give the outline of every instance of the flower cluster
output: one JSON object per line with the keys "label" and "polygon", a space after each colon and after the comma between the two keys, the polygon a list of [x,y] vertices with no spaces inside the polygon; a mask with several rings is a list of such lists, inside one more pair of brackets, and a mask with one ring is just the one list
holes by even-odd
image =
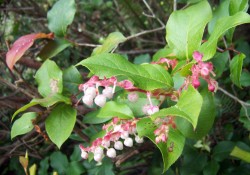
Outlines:
{"label": "flower cluster", "polygon": [[119,150],[123,150],[123,146],[132,147],[133,145],[133,136],[134,138],[136,143],[143,143],[143,138],[141,138],[137,135],[136,128],[136,123],[139,119],[124,120],[117,118],[119,117],[114,117],[111,123],[108,124],[103,126],[103,130],[105,130],[106,134],[101,138],[97,138],[97,139],[93,141],[92,145],[89,147],[85,147],[82,145],[80,145],[81,152],[81,156],[83,159],[87,159],[90,152],[94,154],[94,160],[98,162],[101,162],[104,156],[105,149],[106,151],[106,155],[111,158],[115,158],[117,154],[116,151]]}
{"label": "flower cluster", "polygon": [[175,122],[174,121],[174,117],[170,116],[163,118],[158,118],[155,122],[155,123],[158,127],[154,132],[155,136],[156,136],[155,141],[158,145],[159,142],[167,142],[169,130],[171,128],[168,126],[172,126],[172,128],[176,128]]}
{"label": "flower cluster", "polygon": [[208,84],[208,90],[212,92],[216,91],[218,86],[217,82],[212,78],[211,78],[210,74],[213,74],[211,75],[215,76],[215,74],[213,71],[213,64],[210,62],[206,63],[202,61],[203,54],[202,54],[197,51],[196,50],[193,54],[193,58],[197,61],[197,64],[194,64],[191,69],[192,73],[191,79],[192,83],[192,85],[196,88],[198,88],[200,85],[199,77],[200,79],[200,77],[204,79]]}
{"label": "flower cluster", "polygon": [[[118,86],[128,90],[131,90],[138,89],[133,86],[133,83],[128,80],[126,80],[119,82],[118,82],[116,78],[117,77],[105,78],[101,80],[98,76],[93,76],[85,83],[79,85],[79,90],[84,92],[84,96],[82,98],[83,103],[88,106],[91,107],[95,104],[100,107],[103,107],[108,99],[111,99],[113,96],[115,91],[115,87]],[[100,86],[105,88],[102,91],[102,93],[100,93],[98,88],[100,87]]]}

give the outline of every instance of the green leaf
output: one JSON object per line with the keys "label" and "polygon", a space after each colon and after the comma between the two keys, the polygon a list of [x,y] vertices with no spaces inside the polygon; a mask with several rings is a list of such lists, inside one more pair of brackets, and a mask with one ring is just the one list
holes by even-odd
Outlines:
{"label": "green leaf", "polygon": [[20,135],[25,134],[32,130],[34,127],[32,121],[33,120],[36,118],[37,114],[34,112],[30,112],[23,114],[20,118],[15,121],[12,127],[11,132],[11,139],[12,139],[17,136]]}
{"label": "green leaf", "polygon": [[216,114],[214,101],[213,94],[206,89],[203,89],[201,93],[201,94],[203,101],[200,113],[198,119],[197,127],[194,130],[192,125],[186,120],[184,120],[181,118],[176,118],[176,120],[177,128],[181,131],[184,136],[195,139],[200,139],[206,135],[209,131],[213,125],[215,117]]}
{"label": "green leaf", "polygon": [[68,41],[64,39],[57,38],[53,40],[50,40],[40,52],[37,57],[42,58],[40,59],[45,60],[51,58],[55,56],[66,48],[70,46],[72,46],[72,44]]}
{"label": "green leaf", "polygon": [[149,54],[142,54],[140,55],[135,57],[133,63],[136,64],[150,63],[151,62],[151,58]]}
{"label": "green leaf", "polygon": [[153,61],[157,61],[161,58],[165,58],[170,56],[169,55],[172,53],[172,49],[165,47],[166,48],[159,49],[153,56],[152,62]]}
{"label": "green leaf", "polygon": [[45,157],[47,158],[42,159],[39,164],[38,173],[38,175],[48,175],[49,163],[49,157]]}
{"label": "green leaf", "polygon": [[137,87],[144,90],[152,90],[160,88],[171,88],[173,85],[173,81],[171,77],[167,71],[162,67],[158,65],[149,64],[137,65],[133,64],[128,61],[123,57],[121,55],[115,54],[99,54],[84,60],[77,64],[87,67],[92,73],[101,77],[108,77],[122,75],[126,76],[134,81],[136,87]]}
{"label": "green leaf", "polygon": [[79,84],[83,83],[82,77],[78,70],[73,66],[70,66],[70,67],[64,70],[63,71],[63,91],[67,92],[71,94],[77,94],[79,92],[78,88]]}
{"label": "green leaf", "polygon": [[208,23],[208,30],[209,34],[212,34],[213,33],[214,27],[217,21],[221,18],[227,16],[229,16],[229,4],[231,0],[224,0],[224,1],[220,3],[218,7],[216,7],[216,8],[213,12],[213,16],[212,20]]}
{"label": "green leaf", "polygon": [[250,86],[250,73],[246,71],[243,71],[240,78],[240,84],[245,87]]}
{"label": "green leaf", "polygon": [[12,119],[13,120],[14,118],[18,113],[22,112],[31,107],[39,104],[40,105],[44,107],[49,107],[59,102],[63,102],[67,104],[71,104],[71,102],[69,98],[64,96],[60,94],[54,94],[50,95],[42,99],[34,99],[29,103],[25,105],[19,109],[13,114]]}
{"label": "green leaf", "polygon": [[68,24],[69,26],[73,21],[76,10],[75,0],[59,0],[53,5],[52,9],[48,12],[47,16],[48,20],[48,28],[58,36],[65,36],[66,34]]}
{"label": "green leaf", "polygon": [[212,61],[213,64],[215,69],[214,71],[216,75],[216,77],[220,77],[225,70],[226,67],[229,59],[229,53],[227,50],[226,52],[220,53],[216,53],[216,54],[211,61]]}
{"label": "green leaf", "polygon": [[236,146],[235,146],[230,154],[231,156],[236,157],[248,163],[250,163],[250,152],[244,150]]}
{"label": "green leaf", "polygon": [[218,162],[223,160],[229,157],[230,152],[231,152],[235,145],[235,143],[230,141],[223,141],[219,142],[213,149],[213,153],[212,156],[214,159],[214,160],[218,161]]}
{"label": "green leaf", "polygon": [[98,46],[100,47],[95,48],[92,54],[93,55],[91,56],[96,55],[103,53],[107,53],[111,51],[117,47],[119,43],[121,43],[125,41],[127,39],[119,32],[113,32],[112,34],[111,32],[105,40],[103,44],[104,45]]}
{"label": "green leaf", "polygon": [[100,113],[100,109],[98,110],[97,110],[90,112],[85,115],[83,119],[83,123],[92,124],[98,124],[106,122],[113,118],[113,116],[102,118],[104,117],[98,117],[98,113]]}
{"label": "green leaf", "polygon": [[38,90],[40,94],[44,97],[54,93],[61,93],[63,88],[62,76],[62,72],[55,62],[50,60],[46,60],[36,73],[35,78],[38,84]]}
{"label": "green leaf", "polygon": [[168,108],[163,109],[156,113],[151,116],[151,117],[154,121],[157,117],[167,116],[169,115],[182,117],[192,124],[193,128],[196,128],[203,101],[202,98],[202,97],[197,90],[192,87],[194,86],[189,86],[187,90],[183,91],[181,95],[179,100],[176,105]]}
{"label": "green leaf", "polygon": [[203,175],[217,175],[218,171],[220,167],[220,165],[215,161],[213,160],[208,163],[207,164],[204,169],[203,171]]}
{"label": "green leaf", "polygon": [[166,39],[170,49],[172,49],[179,59],[187,59],[191,58],[194,51],[198,49],[201,43],[202,38],[204,30],[206,25],[210,20],[212,16],[212,14],[210,6],[208,2],[206,1],[202,1],[200,2],[187,8],[188,9],[176,11],[171,14],[166,26]]}
{"label": "green leaf", "polygon": [[[162,155],[162,157],[164,165],[163,172],[167,171],[168,168],[178,159],[182,152],[185,142],[185,138],[178,130],[170,128],[170,129],[167,142],[165,143],[161,142],[157,144],[155,143],[155,139],[154,130],[157,129],[157,128],[151,119],[146,117],[144,118],[143,118],[137,122],[137,131],[139,136],[142,137],[144,136],[149,138],[159,149]],[[172,143],[173,147],[173,151],[172,152],[168,150],[168,149]]]}
{"label": "green leaf", "polygon": [[250,23],[250,17],[247,13],[241,12],[239,12],[232,16],[230,16],[224,17],[218,20],[215,25],[214,28],[213,32],[209,38],[208,41],[201,45],[202,46],[198,49],[199,51],[200,52],[204,54],[203,59],[204,61],[208,60],[212,58],[216,52],[218,39],[229,29],[245,23]]}
{"label": "green leaf", "polygon": [[66,175],[82,175],[85,171],[85,169],[80,161],[72,161],[74,162],[70,162],[68,168],[67,166]]}
{"label": "green leaf", "polygon": [[241,53],[241,54],[236,55],[232,60],[230,63],[230,77],[233,83],[239,87],[241,88],[240,79],[242,70],[243,60],[245,57],[245,55]]}
{"label": "green leaf", "polygon": [[66,171],[69,165],[69,163],[66,155],[58,151],[57,152],[53,152],[50,156],[50,161],[51,167],[55,170],[60,174],[64,174]]}
{"label": "green leaf", "polygon": [[248,6],[248,0],[230,0],[229,9],[230,16],[231,15],[233,15],[240,11],[246,12],[248,8],[249,4]]}
{"label": "green leaf", "polygon": [[74,127],[76,120],[76,110],[69,105],[64,104],[60,104],[56,106],[49,115],[45,122],[46,132],[47,130],[48,135],[52,142],[56,144],[59,149],[61,146],[67,139],[70,135]]}
{"label": "green leaf", "polygon": [[113,101],[109,101],[101,108],[99,114],[98,112],[97,117],[104,118],[108,118],[116,116],[122,119],[129,119],[134,118],[134,117],[133,113],[129,107],[125,104],[118,103]]}

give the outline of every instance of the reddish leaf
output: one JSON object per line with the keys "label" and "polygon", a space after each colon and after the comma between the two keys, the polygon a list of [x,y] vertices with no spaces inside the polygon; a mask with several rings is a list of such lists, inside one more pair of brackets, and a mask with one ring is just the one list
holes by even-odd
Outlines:
{"label": "reddish leaf", "polygon": [[33,33],[35,34],[31,34],[20,37],[18,40],[16,40],[10,50],[7,52],[6,57],[6,62],[8,67],[12,70],[15,63],[22,57],[26,50],[28,50],[33,44],[36,39],[45,38],[53,39],[54,38],[54,34],[52,33],[47,34],[43,33]]}

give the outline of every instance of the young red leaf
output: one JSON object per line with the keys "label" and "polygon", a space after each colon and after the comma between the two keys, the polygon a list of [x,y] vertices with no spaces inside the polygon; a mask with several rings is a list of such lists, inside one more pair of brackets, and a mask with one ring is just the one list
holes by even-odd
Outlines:
{"label": "young red leaf", "polygon": [[6,62],[8,67],[12,70],[15,63],[22,57],[26,50],[28,50],[33,44],[36,39],[45,38],[53,39],[54,38],[54,34],[52,33],[47,34],[43,33],[33,33],[35,34],[31,34],[20,37],[18,40],[16,40],[10,50],[7,52],[6,57]]}

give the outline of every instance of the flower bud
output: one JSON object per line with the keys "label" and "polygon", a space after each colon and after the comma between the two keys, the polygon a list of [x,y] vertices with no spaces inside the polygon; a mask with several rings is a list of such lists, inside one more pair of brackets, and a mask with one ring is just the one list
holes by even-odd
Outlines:
{"label": "flower bud", "polygon": [[103,157],[103,154],[94,154],[94,160],[98,162],[102,162],[101,161]]}
{"label": "flower bud", "polygon": [[117,141],[116,143],[115,141],[114,148],[117,150],[123,150],[123,143],[121,141]]}
{"label": "flower bud", "polygon": [[115,158],[116,156],[116,150],[113,148],[111,148],[107,150],[107,156],[111,158]]}
{"label": "flower bud", "polygon": [[147,114],[150,115],[151,115],[159,111],[159,107],[157,106],[152,106],[147,110]]}
{"label": "flower bud", "polygon": [[129,134],[128,131],[123,131],[121,134],[121,138],[124,139],[128,138]]}
{"label": "flower bud", "polygon": [[138,143],[143,143],[144,142],[143,138],[142,138],[137,135],[135,138],[135,141]]}
{"label": "flower bud", "polygon": [[102,94],[106,97],[110,99],[113,97],[113,88],[111,87],[106,87],[102,92]]}
{"label": "flower bud", "polygon": [[200,83],[198,79],[193,79],[192,82],[192,86],[193,84],[194,88],[198,88],[200,85]]}
{"label": "flower bud", "polygon": [[128,100],[131,102],[136,102],[138,99],[139,98],[137,93],[136,92],[132,92],[128,94]]}
{"label": "flower bud", "polygon": [[101,95],[97,95],[94,100],[95,104],[99,106],[99,107],[103,107],[105,105],[106,101],[106,97],[104,95],[100,94]]}
{"label": "flower bud", "polygon": [[201,75],[204,77],[208,76],[209,74],[209,69],[208,68],[204,66],[200,71]]}
{"label": "flower bud", "polygon": [[96,95],[96,88],[94,87],[88,87],[84,92],[85,95],[90,95],[94,98]]}
{"label": "flower bud", "polygon": [[88,153],[82,150],[81,152],[81,156],[83,159],[87,159],[88,157]]}
{"label": "flower bud", "polygon": [[133,146],[133,142],[132,138],[129,137],[124,140],[124,145],[128,147],[132,147]]}
{"label": "flower bud", "polygon": [[94,154],[103,154],[103,149],[101,147],[97,147],[94,151]]}
{"label": "flower bud", "polygon": [[90,95],[87,94],[83,96],[82,99],[83,103],[90,107],[93,105],[93,97],[94,96]]}

